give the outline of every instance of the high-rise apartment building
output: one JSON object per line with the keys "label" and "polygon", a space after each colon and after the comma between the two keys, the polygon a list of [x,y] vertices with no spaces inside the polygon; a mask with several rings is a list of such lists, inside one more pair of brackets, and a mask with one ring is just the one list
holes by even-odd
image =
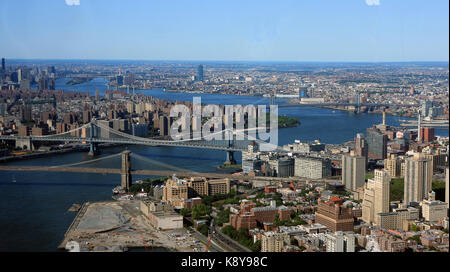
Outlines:
{"label": "high-rise apartment building", "polygon": [[388,171],[390,173],[391,177],[401,177],[402,175],[401,167],[403,162],[403,160],[394,154],[391,154],[390,158],[385,159],[384,162],[384,169]]}
{"label": "high-rise apartment building", "polygon": [[363,134],[359,133],[358,133],[355,140],[355,152],[356,156],[363,157],[365,158],[365,170],[367,170],[368,158],[368,147],[367,140],[365,139]]}
{"label": "high-rise apartment building", "polygon": [[415,153],[413,157],[405,159],[405,167],[404,190],[404,202],[408,205],[412,202],[419,202],[426,198],[429,191],[431,191],[433,170],[433,165],[431,160],[427,158],[426,159],[422,153]]}
{"label": "high-rise apartment building", "polygon": [[169,123],[169,117],[165,116],[161,116],[160,119],[159,123],[160,133],[161,136],[167,136],[169,135],[170,127],[169,129],[170,124]]}
{"label": "high-rise apartment building", "polygon": [[354,191],[358,188],[364,186],[365,182],[365,171],[366,161],[364,157],[348,155],[342,155],[342,182],[347,190]]}

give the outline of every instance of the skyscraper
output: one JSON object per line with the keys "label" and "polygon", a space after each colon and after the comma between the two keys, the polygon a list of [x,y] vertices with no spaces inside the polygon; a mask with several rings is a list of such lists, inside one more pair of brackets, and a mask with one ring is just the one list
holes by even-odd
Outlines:
{"label": "skyscraper", "polygon": [[48,90],[48,80],[45,78],[43,77],[39,79],[38,84],[38,89],[41,90]]}
{"label": "skyscraper", "polygon": [[375,170],[374,177],[373,179],[369,179],[365,187],[363,200],[362,205],[362,218],[364,222],[378,224],[378,214],[383,213],[389,213],[389,206],[390,184],[391,178],[389,172],[385,170]]}
{"label": "skyscraper", "polygon": [[49,82],[49,90],[55,90],[56,86],[55,80],[54,78],[50,78],[48,82]]}
{"label": "skyscraper", "polygon": [[354,156],[350,155],[342,155],[342,182],[347,190],[355,191],[358,188],[364,186],[365,180],[365,158],[358,156]]}
{"label": "skyscraper", "polygon": [[387,135],[384,135],[382,132],[375,128],[369,128],[368,127],[367,132],[368,157],[370,158],[377,159],[385,159],[387,156]]}
{"label": "skyscraper", "polygon": [[203,65],[199,65],[198,68],[198,81],[203,81],[204,79],[204,74]]}
{"label": "skyscraper", "polygon": [[356,156],[363,157],[365,158],[365,168],[367,171],[368,157],[368,147],[367,140],[365,139],[363,134],[359,133],[358,133],[355,140],[355,152]]}
{"label": "skyscraper", "polygon": [[422,153],[415,153],[413,157],[405,159],[405,168],[404,191],[404,202],[408,205],[412,202],[419,202],[426,198],[429,191],[431,191],[433,170],[433,165],[431,160],[424,157]]}
{"label": "skyscraper", "polygon": [[6,58],[2,58],[2,66],[1,67],[4,72],[6,70],[5,59]]}

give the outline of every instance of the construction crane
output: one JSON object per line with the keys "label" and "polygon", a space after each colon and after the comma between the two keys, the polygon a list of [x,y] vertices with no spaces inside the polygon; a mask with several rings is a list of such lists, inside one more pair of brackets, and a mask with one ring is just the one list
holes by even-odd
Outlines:
{"label": "construction crane", "polygon": [[210,242],[212,238],[212,236],[210,235],[207,243],[205,252],[209,252]]}

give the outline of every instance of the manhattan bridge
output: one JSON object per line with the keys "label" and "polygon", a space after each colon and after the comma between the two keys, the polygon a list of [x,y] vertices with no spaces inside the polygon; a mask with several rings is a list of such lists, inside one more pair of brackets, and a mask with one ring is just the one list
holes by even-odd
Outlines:
{"label": "manhattan bridge", "polygon": [[[269,145],[271,150],[278,152],[286,152],[281,147],[273,145],[251,136],[250,131],[255,129],[247,129],[241,130],[225,129],[218,132],[210,133],[211,137],[221,134],[222,139],[224,139],[227,134],[228,140],[206,140],[201,138],[167,140],[160,137],[150,138],[139,137],[122,132],[114,129],[94,119],[91,122],[72,130],[63,133],[43,136],[0,136],[0,140],[5,141],[15,141],[16,146],[24,149],[33,150],[35,144],[44,143],[71,143],[75,142],[89,144],[89,153],[93,158],[90,160],[55,166],[0,166],[0,171],[35,171],[58,172],[75,172],[105,174],[121,174],[121,186],[128,189],[132,182],[132,175],[166,176],[170,176],[174,174],[178,176],[200,176],[208,178],[225,178],[249,180],[253,177],[243,175],[235,176],[235,175],[220,173],[202,173],[190,171],[176,166],[166,164],[153,159],[132,153],[128,149],[122,152],[117,154],[110,155],[99,158],[94,157],[100,153],[100,143],[131,145],[162,146],[219,150],[226,151],[227,156],[226,161],[231,162],[235,162],[234,157],[234,152],[240,152],[247,151],[249,143],[253,143],[259,146],[264,145]],[[122,159],[121,168],[103,168],[79,167],[87,164],[120,156]],[[142,169],[138,170],[132,168],[130,157],[164,168],[168,168],[172,170],[152,170]]]}

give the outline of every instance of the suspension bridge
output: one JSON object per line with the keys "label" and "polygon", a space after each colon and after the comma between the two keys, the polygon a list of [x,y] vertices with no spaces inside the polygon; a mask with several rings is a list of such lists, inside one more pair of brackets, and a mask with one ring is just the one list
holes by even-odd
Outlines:
{"label": "suspension bridge", "polygon": [[[121,175],[121,187],[128,190],[132,184],[132,175],[151,176],[171,176],[175,175],[179,177],[189,177],[193,176],[198,177],[203,177],[213,179],[222,179],[226,178],[236,180],[238,179],[248,181],[254,179],[252,176],[217,173],[211,173],[191,171],[161,162],[133,153],[128,150],[123,151],[123,152],[85,161],[68,164],[53,166],[6,166],[0,165],[0,171],[22,171],[55,172],[87,173],[102,174],[117,174]],[[108,160],[117,157],[121,157],[121,168],[107,168],[81,167],[96,162]],[[132,169],[131,157],[151,165],[156,166],[160,169],[168,169],[166,170]]]}
{"label": "suspension bridge", "polygon": [[[271,145],[251,135],[249,129],[239,130],[226,129],[211,133],[209,136],[211,140],[200,137],[195,138],[191,137],[179,137],[175,139],[168,140],[152,138],[147,138],[136,136],[120,131],[114,129],[100,120],[93,119],[91,122],[69,131],[57,134],[38,136],[33,135],[29,136],[20,136],[0,135],[0,140],[7,141],[15,141],[15,146],[25,150],[33,150],[36,143],[43,142],[49,143],[54,142],[66,143],[75,142],[90,144],[89,154],[94,156],[100,153],[99,146],[100,143],[107,143],[133,145],[160,146],[183,147],[190,148],[211,149],[227,151],[227,161],[234,162],[234,152],[241,152],[247,150],[249,143],[253,141],[258,144]],[[270,147],[274,151],[283,152],[283,149],[274,145]],[[225,140],[215,140],[214,138],[227,139]],[[215,137],[221,134],[222,137]]]}

